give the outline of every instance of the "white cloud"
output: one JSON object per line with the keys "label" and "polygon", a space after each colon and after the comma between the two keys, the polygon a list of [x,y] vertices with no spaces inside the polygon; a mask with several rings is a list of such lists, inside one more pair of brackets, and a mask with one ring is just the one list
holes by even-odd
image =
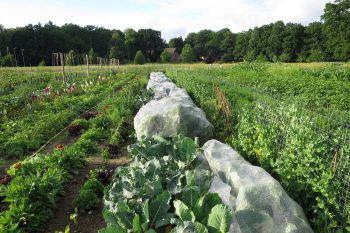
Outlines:
{"label": "white cloud", "polygon": [[196,32],[202,29],[207,29],[218,30],[224,28],[230,28],[233,32],[237,32],[281,20],[285,22],[292,22],[306,24],[320,19],[326,2],[331,2],[331,0],[214,0],[140,0],[129,0],[129,3],[136,8],[130,7],[126,10],[121,10],[117,4],[111,4],[110,8],[89,7],[88,1],[82,2],[83,7],[79,7],[79,4],[69,5],[59,2],[54,3],[47,1],[43,1],[39,4],[35,4],[31,1],[26,3],[14,0],[9,3],[0,2],[0,7],[1,11],[0,18],[0,22],[6,27],[22,26],[32,22],[34,24],[39,22],[44,23],[50,20],[59,25],[70,22],[82,25],[94,25],[101,26],[112,29],[124,29],[130,27],[135,29],[144,28],[153,28],[162,31],[163,38],[168,39],[177,36],[185,36],[190,32]]}

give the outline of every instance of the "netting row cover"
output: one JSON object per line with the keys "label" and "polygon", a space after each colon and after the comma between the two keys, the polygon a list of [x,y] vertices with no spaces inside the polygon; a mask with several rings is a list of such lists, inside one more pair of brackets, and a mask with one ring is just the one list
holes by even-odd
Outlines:
{"label": "netting row cover", "polygon": [[[237,233],[273,233],[306,233],[313,232],[307,221],[302,209],[295,201],[291,199],[278,182],[262,168],[252,165],[246,161],[231,147],[216,140],[209,140],[202,146],[203,152],[198,153],[198,158],[202,159],[202,164],[195,170],[210,169],[215,174],[210,190],[219,194],[225,204],[231,207],[234,212],[230,232]],[[155,94],[154,99],[140,109],[134,120],[135,130],[139,140],[142,136],[151,137],[158,135],[164,137],[171,137],[181,134],[192,138],[199,137],[202,142],[211,138],[213,127],[207,120],[204,112],[195,105],[185,90],[179,88],[162,73],[151,73],[147,89]]]}
{"label": "netting row cover", "polygon": [[304,233],[313,232],[307,221],[302,208],[294,200],[289,197],[280,184],[268,173],[260,167],[254,166],[245,160],[233,149],[229,146],[216,140],[210,140],[203,145],[204,156],[198,156],[204,158],[213,173],[216,177],[213,182],[211,190],[218,192],[224,203],[233,208],[234,214],[234,218],[231,225],[231,231],[236,233],[255,232]]}
{"label": "netting row cover", "polygon": [[184,89],[179,88],[169,79],[163,74],[163,73],[157,72],[151,72],[150,79],[146,90],[154,92],[154,99],[142,107],[134,118],[134,125],[137,137],[139,140],[143,136],[150,138],[157,135],[166,138],[174,137],[179,134],[185,135],[193,138],[198,137],[201,142],[204,142],[212,137],[213,127],[206,118],[205,113],[200,108],[196,107],[192,100]]}

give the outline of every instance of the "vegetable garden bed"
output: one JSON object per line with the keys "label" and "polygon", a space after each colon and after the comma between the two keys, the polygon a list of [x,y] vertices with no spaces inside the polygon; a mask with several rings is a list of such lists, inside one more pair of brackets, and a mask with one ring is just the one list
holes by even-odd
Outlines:
{"label": "vegetable garden bed", "polygon": [[64,188],[74,176],[77,170],[84,166],[86,155],[92,154],[98,152],[98,143],[107,140],[114,143],[122,143],[125,129],[119,127],[125,123],[130,124],[129,120],[138,104],[140,100],[134,94],[141,90],[145,80],[141,78],[132,79],[121,91],[116,92],[116,95],[103,100],[97,109],[100,113],[97,117],[88,121],[88,126],[77,141],[71,147],[65,147],[61,145],[57,146],[54,152],[47,155],[38,155],[32,158],[19,162],[12,166],[8,172],[13,178],[11,182],[8,186],[2,186],[1,194],[5,197],[5,201],[9,203],[9,209],[0,215],[0,226],[3,232],[31,232],[40,230],[45,222],[53,216],[53,209],[57,208],[57,202],[60,196],[64,194]]}

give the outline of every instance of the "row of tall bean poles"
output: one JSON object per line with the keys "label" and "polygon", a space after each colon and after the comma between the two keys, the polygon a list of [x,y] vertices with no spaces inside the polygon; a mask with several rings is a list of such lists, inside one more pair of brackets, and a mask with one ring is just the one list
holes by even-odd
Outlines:
{"label": "row of tall bean poles", "polygon": [[[62,78],[63,82],[65,83],[68,81],[66,75],[65,66],[66,68],[66,62],[70,55],[65,53],[59,52],[57,53],[52,53],[52,68],[54,72],[61,70]],[[112,68],[119,68],[120,66],[119,59],[111,58],[113,59],[98,57],[100,73],[101,71],[101,74],[104,66],[107,69],[111,72]],[[93,67],[92,61],[89,58],[88,54],[80,54],[76,56],[77,60],[77,64],[74,64],[74,58],[70,57],[70,58],[73,62],[72,66],[77,65],[83,65],[87,68],[86,69],[87,76],[89,76],[91,67]]]}

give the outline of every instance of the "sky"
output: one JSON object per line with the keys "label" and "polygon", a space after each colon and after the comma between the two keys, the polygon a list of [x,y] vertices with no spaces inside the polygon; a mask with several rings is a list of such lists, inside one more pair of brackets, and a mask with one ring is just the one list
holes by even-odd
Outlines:
{"label": "sky", "polygon": [[50,21],[59,26],[68,23],[74,23],[82,26],[93,25],[111,29],[117,29],[124,30],[129,27],[137,30],[141,28],[151,28],[162,32],[162,37],[167,40],[171,38],[181,36],[185,38],[189,32],[197,32],[203,29],[219,30],[227,27],[233,32],[239,32],[280,20],[306,25],[315,21],[319,21],[326,3],[335,1],[329,0],[123,0],[54,0],[0,0],[0,23],[7,28],[40,23],[44,24]]}

